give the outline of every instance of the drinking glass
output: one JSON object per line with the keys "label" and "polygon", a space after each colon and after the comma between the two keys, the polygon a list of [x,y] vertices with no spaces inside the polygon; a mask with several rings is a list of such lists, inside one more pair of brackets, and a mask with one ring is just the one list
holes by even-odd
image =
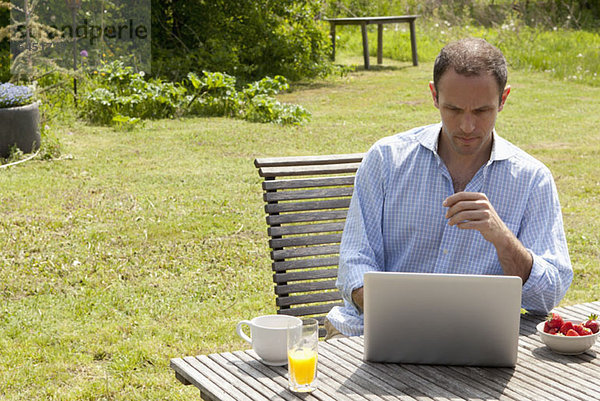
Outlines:
{"label": "drinking glass", "polygon": [[288,362],[289,384],[290,390],[296,392],[310,392],[316,390],[317,386],[317,372],[318,344],[319,340],[318,333],[319,328],[317,319],[307,318],[302,320],[302,330],[289,329],[287,333],[287,348]]}

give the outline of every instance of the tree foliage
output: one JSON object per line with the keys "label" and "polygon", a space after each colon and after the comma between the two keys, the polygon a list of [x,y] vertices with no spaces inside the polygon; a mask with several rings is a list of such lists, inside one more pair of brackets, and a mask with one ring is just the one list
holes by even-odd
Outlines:
{"label": "tree foliage", "polygon": [[235,76],[242,82],[247,82],[271,75],[282,75],[293,80],[305,77],[314,77],[329,72],[331,65],[329,58],[329,41],[327,27],[317,19],[322,5],[320,0],[186,0],[152,0],[153,74],[178,78],[188,71],[198,71],[202,70],[219,71]]}
{"label": "tree foliage", "polygon": [[471,23],[487,26],[500,25],[507,19],[515,16],[519,17],[529,25],[547,28],[562,27],[581,29],[596,29],[600,27],[600,1],[596,0],[328,0],[325,7],[326,15],[332,17],[377,15],[418,14],[425,18],[439,18],[455,23]]}
{"label": "tree foliage", "polygon": [[[4,38],[6,39],[0,40],[0,82],[7,82],[10,78],[10,60],[9,56],[10,52],[10,43],[8,38]],[[10,21],[10,10],[6,2],[0,2],[0,27],[4,27],[9,25]]]}

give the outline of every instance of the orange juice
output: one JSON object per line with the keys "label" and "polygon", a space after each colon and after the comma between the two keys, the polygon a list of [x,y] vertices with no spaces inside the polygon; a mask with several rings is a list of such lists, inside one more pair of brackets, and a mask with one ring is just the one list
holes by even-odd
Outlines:
{"label": "orange juice", "polygon": [[288,357],[290,377],[297,385],[304,385],[312,383],[315,377],[317,362],[317,351],[305,348],[300,348],[288,351]]}

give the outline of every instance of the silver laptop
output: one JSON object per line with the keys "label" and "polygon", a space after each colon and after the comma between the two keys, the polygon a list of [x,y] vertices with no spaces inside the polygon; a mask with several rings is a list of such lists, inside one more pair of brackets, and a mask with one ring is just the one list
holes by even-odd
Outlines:
{"label": "silver laptop", "polygon": [[364,360],[376,362],[512,367],[516,365],[519,330],[522,279],[514,276],[466,275],[386,272],[368,272],[364,276]]}

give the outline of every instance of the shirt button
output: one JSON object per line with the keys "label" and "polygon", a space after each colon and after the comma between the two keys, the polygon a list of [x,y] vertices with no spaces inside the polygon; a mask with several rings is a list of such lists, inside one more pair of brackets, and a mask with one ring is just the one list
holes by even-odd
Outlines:
{"label": "shirt button", "polygon": [[448,254],[448,249],[443,249],[443,253],[446,254]]}

